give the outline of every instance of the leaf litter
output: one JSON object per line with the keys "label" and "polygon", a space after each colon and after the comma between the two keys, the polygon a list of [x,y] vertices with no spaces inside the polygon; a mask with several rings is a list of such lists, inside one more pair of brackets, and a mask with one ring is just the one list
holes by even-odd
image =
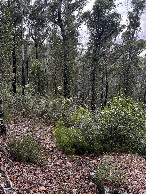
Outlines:
{"label": "leaf litter", "polygon": [[[33,120],[24,118],[15,122],[10,122],[7,126],[8,133],[6,137],[0,137],[0,193],[18,194],[25,193],[35,193],[39,194],[48,193],[68,193],[72,194],[81,193],[85,193],[89,194],[99,193],[96,184],[92,181],[90,177],[90,173],[97,169],[105,160],[112,157],[118,163],[119,169],[123,171],[125,175],[125,177],[122,185],[117,188],[120,192],[124,194],[128,193],[139,194],[146,193],[145,181],[146,167],[145,159],[139,156],[130,154],[117,154],[115,153],[99,155],[101,156],[85,155],[79,156],[66,154],[57,148],[55,141],[52,136],[53,127],[44,125],[41,120],[37,119]],[[38,141],[40,146],[42,147],[44,151],[45,163],[42,165],[33,164],[29,163],[22,163],[12,160],[6,149],[11,137],[17,138],[21,138],[24,134],[28,134]],[[106,180],[105,185],[112,188],[112,183],[107,181]]]}

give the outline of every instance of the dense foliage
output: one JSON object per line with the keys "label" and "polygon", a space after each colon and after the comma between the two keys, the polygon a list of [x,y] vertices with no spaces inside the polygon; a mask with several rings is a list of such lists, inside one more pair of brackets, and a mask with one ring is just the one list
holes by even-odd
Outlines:
{"label": "dense foliage", "polygon": [[93,115],[90,114],[88,110],[81,107],[75,111],[66,124],[62,121],[58,121],[56,127],[55,136],[58,144],[60,148],[67,152],[85,153],[86,152],[98,153],[109,152],[113,151],[114,152],[129,152],[141,154],[145,155],[145,105],[139,102],[135,102],[130,98],[118,97],[113,99],[113,101],[109,103],[107,107]]}
{"label": "dense foliage", "polygon": [[119,163],[116,161],[115,161],[113,156],[112,156],[108,158],[107,158],[102,161],[101,160],[98,166],[98,169],[96,169],[95,174],[96,180],[96,184],[104,184],[102,183],[107,182],[112,183],[112,184],[115,188],[118,187],[123,184],[125,176],[125,174],[123,170],[119,168]]}
{"label": "dense foliage", "polygon": [[[8,92],[5,93],[4,104],[4,113],[5,119],[8,123],[10,120],[14,120],[14,122],[18,122],[16,121],[21,117],[26,117],[31,118],[36,117],[40,118],[46,123],[48,122],[54,124],[60,119],[66,122],[67,119],[74,110],[73,100],[69,99],[64,99],[66,98],[61,97],[56,98],[52,96],[47,96],[31,95],[28,93],[24,96],[20,94],[17,94],[17,96],[13,96],[13,94]],[[14,114],[18,115],[14,117],[13,116]]]}
{"label": "dense foliage", "polygon": [[10,154],[13,158],[15,160],[21,162],[39,163],[42,163],[42,154],[40,150],[40,149],[35,141],[29,136],[26,136],[21,139],[11,139],[11,140],[8,144],[8,149]]}

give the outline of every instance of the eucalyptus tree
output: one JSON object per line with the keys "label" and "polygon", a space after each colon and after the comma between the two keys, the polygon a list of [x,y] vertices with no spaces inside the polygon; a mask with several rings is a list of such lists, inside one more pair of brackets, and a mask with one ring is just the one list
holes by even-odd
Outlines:
{"label": "eucalyptus tree", "polygon": [[35,58],[38,59],[40,58],[38,49],[39,49],[45,40],[48,36],[49,30],[50,32],[49,20],[47,18],[47,9],[46,11],[47,6],[45,2],[41,0],[35,0],[33,4],[29,6],[28,21],[29,34],[31,38],[34,42],[35,48]]}
{"label": "eucalyptus tree", "polygon": [[16,47],[17,43],[18,43],[16,38],[19,32],[19,29],[18,24],[20,24],[20,17],[19,19],[20,14],[19,7],[17,10],[17,2],[15,1],[10,0],[6,1],[2,1],[1,4],[1,24],[1,31],[3,34],[1,40],[1,41],[5,41],[5,43],[1,49],[2,52],[7,50],[9,53],[7,56],[2,54],[2,59],[7,60],[5,59],[9,58],[9,62],[7,61],[9,64],[9,69],[11,69],[11,60],[12,62],[12,71],[13,75],[12,82],[12,86],[14,94],[16,93],[16,49],[17,49]]}
{"label": "eucalyptus tree", "polygon": [[93,8],[91,12],[89,11],[84,14],[84,18],[87,24],[87,26],[89,30],[90,35],[89,40],[89,44],[88,49],[90,54],[91,60],[91,68],[90,72],[91,78],[91,107],[94,112],[96,105],[96,99],[97,95],[96,94],[99,87],[97,84],[97,77],[99,77],[100,69],[102,69],[102,58],[104,50],[107,45],[107,43],[117,36],[119,32],[120,15],[114,10],[115,6],[114,2],[107,0],[96,0],[93,6]]}
{"label": "eucalyptus tree", "polygon": [[123,42],[123,52],[122,59],[121,74],[121,78],[120,83],[122,88],[123,88],[126,95],[130,95],[133,93],[136,82],[136,70],[138,66],[139,59],[138,55],[142,52],[145,47],[145,41],[141,39],[138,40],[138,33],[140,30],[140,20],[141,16],[145,9],[145,0],[141,0],[137,1],[138,0],[132,0],[131,3],[133,10],[128,12],[128,23],[126,31],[122,34]]}
{"label": "eucalyptus tree", "polygon": [[[46,72],[45,72],[47,68],[45,63],[44,62],[45,55],[47,54],[46,45],[48,43],[44,42],[49,35],[50,29],[50,22],[48,19],[47,9],[47,5],[44,1],[36,0],[28,6],[28,16],[27,20],[28,34],[28,38],[30,41],[30,50],[28,55],[32,55],[31,57],[27,57],[30,59],[31,65],[30,63],[30,68],[28,68],[28,60],[27,63],[27,76],[33,84],[35,83],[34,90],[40,94],[44,93],[44,88],[46,88],[47,79],[45,80],[44,81],[44,77],[46,77]],[[28,72],[28,69],[30,69],[30,72]],[[35,57],[32,56],[34,55]],[[36,75],[33,74],[35,73]]]}
{"label": "eucalyptus tree", "polygon": [[[48,11],[49,15],[49,19],[52,21],[53,25],[56,29],[54,32],[56,33],[56,40],[59,41],[60,46],[55,49],[54,52],[60,55],[60,60],[61,72],[63,79],[63,84],[62,82],[63,89],[63,93],[64,97],[68,97],[69,98],[73,93],[74,81],[74,77],[75,59],[77,55],[78,35],[79,35],[78,30],[81,20],[79,19],[81,15],[82,10],[86,2],[85,0],[76,0],[78,1],[70,0],[57,0],[55,1],[49,1],[48,6],[49,4]],[[57,49],[59,48],[60,52],[59,54]]]}
{"label": "eucalyptus tree", "polygon": [[6,127],[4,123],[3,103],[2,96],[3,98],[4,91],[7,88],[9,88],[9,83],[11,80],[11,74],[10,61],[11,57],[12,41],[12,32],[11,19],[9,10],[7,6],[7,2],[3,1],[1,1],[0,4],[0,135],[6,135]]}
{"label": "eucalyptus tree", "polygon": [[[24,8],[23,3],[24,5],[24,0],[8,0],[7,3],[10,14],[11,19],[12,31],[13,44],[12,53],[12,57],[13,75],[13,82],[12,80],[13,93],[16,94],[16,91],[17,81],[19,81],[18,75],[20,75],[17,71],[20,67],[19,63],[20,64],[21,62],[21,80],[22,90],[22,94],[24,94],[25,82],[24,63],[24,45],[23,41],[24,37]],[[28,4],[29,0],[25,0],[25,6]],[[23,57],[20,57],[21,56]]]}
{"label": "eucalyptus tree", "polygon": [[8,85],[11,80],[11,72],[12,70],[10,64],[11,58],[12,42],[13,44],[12,35],[12,20],[10,16],[10,12],[7,5],[7,2],[3,1],[1,1],[0,4],[0,90],[2,93],[2,89],[8,87]]}
{"label": "eucalyptus tree", "polygon": [[146,102],[146,55],[144,56],[142,58],[142,56],[138,58],[139,62],[138,61],[136,72],[134,72],[136,76],[136,83],[134,89],[134,98],[144,102],[145,104]]}

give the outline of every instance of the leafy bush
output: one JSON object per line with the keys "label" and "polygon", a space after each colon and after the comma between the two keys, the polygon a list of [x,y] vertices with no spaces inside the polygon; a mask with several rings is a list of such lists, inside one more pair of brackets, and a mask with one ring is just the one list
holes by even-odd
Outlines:
{"label": "leafy bush", "polygon": [[13,158],[14,160],[22,162],[39,163],[43,162],[41,158],[42,154],[36,143],[31,137],[27,136],[26,136],[22,139],[12,139],[8,144],[8,149],[10,153],[10,154]]}
{"label": "leafy bush", "polygon": [[115,188],[118,187],[123,184],[125,178],[125,174],[124,171],[119,168],[119,163],[115,161],[114,157],[111,156],[107,158],[103,158],[105,159],[99,162],[101,163],[98,165],[98,169],[96,169],[95,173],[97,181],[97,185],[100,181],[101,184],[103,184],[107,182],[112,184]]}
{"label": "leafy bush", "polygon": [[81,147],[82,142],[83,142],[81,138],[82,138],[81,133],[81,131],[73,127],[68,128],[64,126],[64,123],[60,121],[56,124],[56,127],[55,136],[59,147],[63,149],[63,151],[68,152],[74,153],[79,145]]}
{"label": "leafy bush", "polygon": [[97,134],[97,128],[89,113],[88,109],[84,109],[83,107],[79,107],[69,118],[67,123],[65,123],[62,121],[58,121],[56,125],[56,129],[54,133],[58,146],[64,150],[66,152],[77,153],[82,154],[86,152],[90,153],[91,152],[97,152],[99,151],[98,147]]}
{"label": "leafy bush", "polygon": [[97,112],[94,116],[90,114],[89,110],[81,107],[74,112],[68,119],[66,123],[59,121],[56,126],[56,130],[54,134],[56,138],[59,147],[66,151],[81,153],[88,152],[98,153],[103,152],[109,152],[113,151],[118,152],[125,152],[138,153],[144,155],[145,147],[145,113],[144,104],[139,102],[135,102],[130,98],[116,97],[108,105],[103,111]]}
{"label": "leafy bush", "polygon": [[51,96],[45,96],[33,95],[29,94],[26,92],[25,96],[23,96],[20,94],[19,93],[15,96],[14,96],[9,92],[5,92],[4,97],[4,109],[5,119],[8,120],[8,121],[13,119],[12,116],[16,111],[18,116],[18,113],[22,113],[23,117],[40,117],[43,121],[48,122],[55,123],[60,119],[64,121],[65,123],[72,111],[74,111],[73,103],[71,99],[66,99],[62,97],[58,98],[55,98]]}
{"label": "leafy bush", "polygon": [[65,123],[67,123],[69,118],[72,113],[73,111],[74,113],[74,108],[72,99],[69,99],[61,97],[62,98],[57,98],[50,100],[48,104],[46,105],[47,109],[46,113],[47,111],[46,118],[48,122],[48,119],[54,123],[55,123],[59,120],[61,120]]}
{"label": "leafy bush", "polygon": [[97,117],[101,119],[98,120],[100,128],[101,133],[100,142],[103,146],[103,151],[107,151],[108,152],[112,151],[129,152],[135,153],[144,154],[145,146],[145,113],[144,104],[143,104],[139,102],[135,102],[130,98],[119,97],[115,97],[111,103],[101,112],[99,117]]}

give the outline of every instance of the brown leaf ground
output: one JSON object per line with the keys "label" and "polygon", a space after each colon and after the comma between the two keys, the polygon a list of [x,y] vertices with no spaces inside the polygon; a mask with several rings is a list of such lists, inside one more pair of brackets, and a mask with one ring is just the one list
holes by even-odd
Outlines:
{"label": "brown leaf ground", "polygon": [[[121,171],[125,174],[125,178],[123,183],[118,189],[124,194],[128,193],[139,194],[146,193],[145,182],[145,163],[145,159],[139,156],[130,154],[105,154],[101,156],[96,156],[86,155],[80,156],[72,155],[65,154],[57,148],[54,140],[52,137],[52,127],[43,125],[40,120],[23,119],[14,123],[14,122],[9,123],[7,127],[8,133],[7,138],[0,138],[0,184],[5,184],[12,188],[6,193],[11,193],[15,194],[22,193],[35,193],[39,194],[48,193],[52,194],[59,193],[67,193],[74,194],[81,193],[85,194],[86,193],[91,194],[98,193],[96,186],[90,179],[90,174],[93,170],[98,169],[98,165],[100,165],[107,159],[111,157],[118,163],[120,171]],[[17,162],[12,160],[12,158],[6,153],[4,149],[9,141],[12,136],[16,138],[23,136],[25,133],[31,134],[39,143],[43,148],[45,152],[46,163],[42,166],[34,164],[22,163]],[[112,183],[108,182],[104,183],[110,187]],[[0,194],[2,191],[0,189]]]}

